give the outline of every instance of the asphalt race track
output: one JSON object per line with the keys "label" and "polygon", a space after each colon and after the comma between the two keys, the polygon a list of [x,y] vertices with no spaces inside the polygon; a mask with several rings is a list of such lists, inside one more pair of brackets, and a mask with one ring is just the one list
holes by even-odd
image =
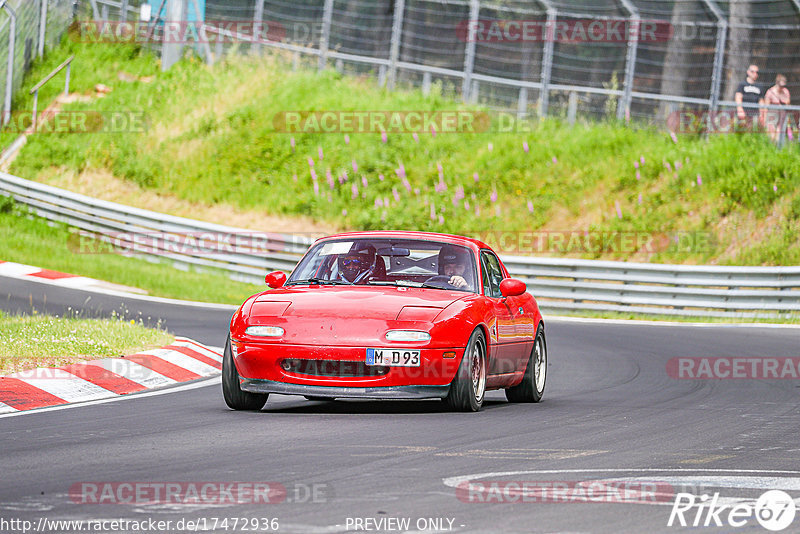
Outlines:
{"label": "asphalt race track", "polygon": [[[107,523],[108,532],[256,531],[242,519],[277,519],[277,524],[259,524],[284,533],[392,532],[536,533],[543,532],[767,532],[753,516],[740,528],[729,526],[727,510],[720,513],[721,528],[702,513],[697,527],[690,526],[699,508],[686,512],[687,527],[667,526],[676,492],[719,494],[719,503],[750,505],[767,489],[782,489],[800,503],[800,379],[678,380],[667,375],[667,360],[678,356],[800,357],[800,328],[666,326],[545,320],[550,361],[545,402],[537,405],[508,404],[501,392],[491,392],[482,413],[446,413],[439,402],[308,401],[300,397],[272,396],[262,413],[232,412],[224,404],[218,379],[196,382],[161,395],[139,395],[112,402],[0,418],[0,532],[21,532],[22,521],[31,521],[31,531],[72,532],[40,521],[117,519],[173,521],[169,530],[134,530]],[[0,278],[0,308],[6,311],[63,313],[68,307],[90,316],[122,311],[152,323],[161,318],[171,331],[215,346],[223,345],[232,308],[194,307],[109,296],[18,279]],[[286,490],[282,502],[233,504],[226,501],[82,504],[69,490],[86,489],[85,482],[119,488],[115,483],[259,483]],[[581,488],[580,481],[624,481],[626,489],[658,486],[664,494],[642,491],[641,502],[627,502],[613,491],[584,498],[574,490],[522,499],[515,485],[537,483],[542,487]],[[494,493],[456,489],[466,479],[494,489]],[[800,516],[784,532],[800,532]]]}

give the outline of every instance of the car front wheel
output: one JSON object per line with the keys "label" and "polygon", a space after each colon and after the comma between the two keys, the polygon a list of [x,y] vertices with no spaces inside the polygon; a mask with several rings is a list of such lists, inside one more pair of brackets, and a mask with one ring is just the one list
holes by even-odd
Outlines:
{"label": "car front wheel", "polygon": [[257,394],[243,391],[240,386],[240,378],[233,359],[230,343],[230,339],[228,339],[225,346],[222,369],[222,382],[223,396],[226,403],[232,410],[260,410],[266,404],[269,394]]}
{"label": "car front wheel", "polygon": [[479,411],[483,404],[486,382],[487,367],[486,352],[486,343],[484,334],[480,329],[476,329],[471,336],[456,375],[444,400],[449,409],[456,411]]}

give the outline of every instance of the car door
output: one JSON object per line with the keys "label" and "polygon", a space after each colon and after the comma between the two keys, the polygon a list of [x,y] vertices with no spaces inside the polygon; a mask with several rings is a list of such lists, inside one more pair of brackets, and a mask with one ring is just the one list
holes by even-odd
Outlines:
{"label": "car door", "polygon": [[484,296],[488,302],[492,316],[489,321],[490,341],[492,347],[488,373],[494,375],[516,372],[518,357],[515,353],[516,332],[513,314],[506,301],[502,296],[499,285],[503,278],[503,272],[497,259],[490,251],[481,251],[481,274]]}

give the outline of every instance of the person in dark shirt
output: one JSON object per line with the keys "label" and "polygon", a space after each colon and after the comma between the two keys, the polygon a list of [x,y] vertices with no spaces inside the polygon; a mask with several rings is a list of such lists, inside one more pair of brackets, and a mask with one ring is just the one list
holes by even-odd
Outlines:
{"label": "person in dark shirt", "polygon": [[[759,113],[759,108],[755,107],[743,107],[742,104],[764,104],[764,92],[761,86],[756,83],[759,74],[759,70],[758,66],[752,64],[748,67],[746,80],[738,85],[735,95],[735,101],[737,105],[737,117],[741,120],[745,120],[752,121]],[[763,125],[763,113],[761,113],[760,121]]]}

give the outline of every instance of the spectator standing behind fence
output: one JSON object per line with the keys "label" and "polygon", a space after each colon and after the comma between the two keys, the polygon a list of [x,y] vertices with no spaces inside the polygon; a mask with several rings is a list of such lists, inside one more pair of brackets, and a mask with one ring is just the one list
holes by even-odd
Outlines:
{"label": "spectator standing behind fence", "polygon": [[[735,95],[735,101],[737,105],[737,115],[740,120],[747,119],[749,124],[759,113],[758,107],[743,107],[742,104],[764,104],[764,100],[762,88],[756,82],[759,72],[759,68],[755,65],[751,64],[747,70],[746,80],[738,85]],[[765,116],[762,108],[760,116],[760,122],[763,126]]]}
{"label": "spectator standing behind fence", "polygon": [[[787,83],[786,77],[782,74],[777,74],[775,84],[766,91],[764,100],[766,105],[789,106],[791,101],[790,92],[786,87]],[[770,137],[774,142],[778,142],[781,130],[786,127],[785,122],[787,115],[786,111],[780,111],[772,109],[767,111],[769,118],[766,122],[768,132]]]}

